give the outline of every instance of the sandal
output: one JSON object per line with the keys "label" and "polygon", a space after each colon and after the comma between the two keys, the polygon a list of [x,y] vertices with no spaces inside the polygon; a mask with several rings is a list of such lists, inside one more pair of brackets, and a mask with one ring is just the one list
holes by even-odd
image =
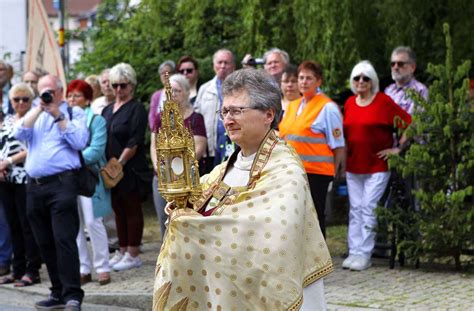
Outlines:
{"label": "sandal", "polygon": [[38,283],[41,283],[40,277],[38,276],[33,276],[29,274],[25,274],[21,279],[15,282],[14,287],[24,287],[31,286]]}
{"label": "sandal", "polygon": [[11,275],[8,275],[4,277],[0,280],[0,285],[9,284],[10,284],[14,283],[18,281],[18,279],[14,277],[14,276],[10,274]]}
{"label": "sandal", "polygon": [[98,280],[100,285],[106,285],[110,283],[111,282],[110,273],[108,272],[102,272],[104,273],[99,273]]}

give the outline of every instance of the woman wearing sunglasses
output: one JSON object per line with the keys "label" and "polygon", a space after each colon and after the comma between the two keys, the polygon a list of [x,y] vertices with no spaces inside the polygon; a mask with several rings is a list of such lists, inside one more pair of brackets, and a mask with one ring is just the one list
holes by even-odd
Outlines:
{"label": "woman wearing sunglasses", "polygon": [[10,227],[13,252],[13,259],[12,263],[13,269],[12,274],[8,275],[0,280],[0,284],[15,283],[15,287],[20,287],[32,285],[40,282],[39,270],[41,266],[41,260],[38,247],[36,243],[26,215],[26,190],[27,176],[24,166],[27,152],[24,144],[13,136],[14,124],[24,116],[31,109],[32,101],[35,97],[34,91],[25,83],[20,83],[13,86],[9,92],[9,97],[15,113],[6,115],[0,130],[0,181],[0,199],[5,211],[6,217]]}
{"label": "woman wearing sunglasses", "polygon": [[137,82],[136,72],[131,65],[124,63],[119,63],[110,70],[109,77],[115,96],[115,102],[104,108],[102,115],[107,121],[107,131],[108,139],[106,149],[106,159],[116,158],[122,164],[124,176],[111,192],[112,198],[112,207],[115,212],[120,251],[116,252],[110,262],[113,269],[118,271],[141,267],[142,263],[139,257],[139,248],[142,239],[144,222],[141,203],[151,189],[152,174],[145,155],[145,134],[147,123],[147,116],[144,106],[133,97]]}
{"label": "woman wearing sunglasses", "polygon": [[342,116],[337,105],[320,90],[323,74],[320,64],[310,61],[304,61],[298,68],[298,88],[303,97],[290,102],[282,120],[279,126],[280,136],[293,146],[300,157],[307,173],[311,193],[318,216],[319,224],[322,232],[325,237],[325,204],[329,184],[335,176],[339,176],[339,172],[343,172],[344,144],[342,129]]}
{"label": "woman wearing sunglasses", "polygon": [[199,73],[199,69],[198,62],[191,56],[186,55],[181,57],[178,61],[177,68],[178,73],[184,75],[189,82],[190,86],[190,90],[189,101],[193,106],[196,99],[199,88],[198,81]]}
{"label": "woman wearing sunglasses", "polygon": [[390,175],[387,160],[390,154],[396,154],[401,150],[393,147],[393,134],[396,128],[406,128],[411,122],[411,117],[388,96],[379,91],[379,81],[376,73],[370,62],[362,61],[353,68],[350,78],[351,89],[355,95],[351,96],[345,103],[344,128],[347,149],[346,170],[346,175],[350,204],[348,237],[349,255],[342,264],[343,268],[360,271],[371,267],[371,256],[375,243],[375,235],[376,217],[374,210],[383,194],[388,183]]}

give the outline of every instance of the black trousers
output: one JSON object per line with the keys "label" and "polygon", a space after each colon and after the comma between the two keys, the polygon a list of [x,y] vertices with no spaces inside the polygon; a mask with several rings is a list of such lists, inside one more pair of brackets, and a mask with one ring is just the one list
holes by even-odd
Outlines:
{"label": "black trousers", "polygon": [[11,237],[13,252],[12,268],[13,276],[19,279],[25,274],[35,277],[39,275],[39,270],[41,267],[41,259],[39,251],[26,214],[26,185],[5,182],[0,184],[0,198],[4,206],[6,216],[11,232]]}
{"label": "black trousers", "polygon": [[77,203],[77,185],[76,176],[61,176],[54,180],[39,184],[32,182],[27,185],[27,215],[29,220],[43,259],[47,267],[51,283],[51,294],[56,298],[62,299],[66,302],[73,299],[82,302],[84,294],[80,284],[80,266],[76,239],[79,229],[79,219]]}
{"label": "black trousers", "polygon": [[326,199],[328,190],[329,183],[333,180],[333,176],[314,174],[307,174],[311,193],[315,207],[317,212],[319,224],[324,237],[326,237],[325,214]]}

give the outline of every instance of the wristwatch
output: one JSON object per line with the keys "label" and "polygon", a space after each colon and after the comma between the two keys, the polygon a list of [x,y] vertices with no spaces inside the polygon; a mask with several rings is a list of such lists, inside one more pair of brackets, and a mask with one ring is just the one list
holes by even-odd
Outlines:
{"label": "wristwatch", "polygon": [[55,123],[59,122],[65,119],[65,117],[64,113],[60,113],[60,115],[54,120],[54,124]]}

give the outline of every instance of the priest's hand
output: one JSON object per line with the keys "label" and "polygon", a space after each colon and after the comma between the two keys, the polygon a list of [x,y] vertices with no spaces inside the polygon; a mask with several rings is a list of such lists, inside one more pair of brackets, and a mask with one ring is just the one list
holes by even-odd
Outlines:
{"label": "priest's hand", "polygon": [[171,212],[176,208],[175,201],[170,201],[172,202],[167,202],[166,207],[165,205],[164,212],[165,210],[166,215],[170,216]]}

